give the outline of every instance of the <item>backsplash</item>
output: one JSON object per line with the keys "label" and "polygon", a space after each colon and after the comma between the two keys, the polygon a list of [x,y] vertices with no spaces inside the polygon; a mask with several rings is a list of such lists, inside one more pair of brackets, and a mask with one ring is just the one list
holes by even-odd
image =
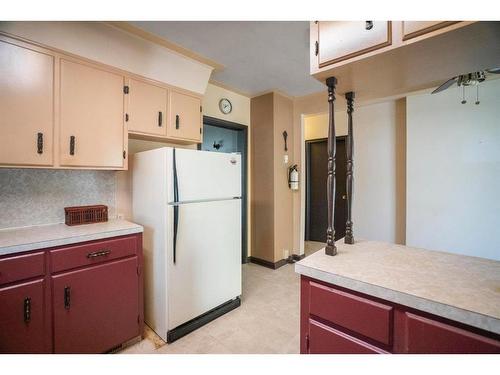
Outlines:
{"label": "backsplash", "polygon": [[21,169],[0,169],[0,228],[16,227],[45,224],[60,223],[64,222],[64,207],[97,204],[103,204],[108,206],[110,219],[115,216],[115,199],[116,184],[114,171]]}

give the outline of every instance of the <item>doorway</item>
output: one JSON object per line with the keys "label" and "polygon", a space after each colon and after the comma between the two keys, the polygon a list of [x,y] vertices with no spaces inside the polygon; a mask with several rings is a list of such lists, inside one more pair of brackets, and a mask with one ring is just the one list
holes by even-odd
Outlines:
{"label": "doorway", "polygon": [[[327,192],[327,167],[328,161],[327,142],[327,138],[317,139],[305,141],[306,159],[306,192],[305,249],[306,256],[324,247],[326,242],[326,234],[328,219]],[[338,136],[336,140],[336,184],[334,225],[335,233],[335,241],[345,236],[347,215],[346,182],[346,136]]]}
{"label": "doorway", "polygon": [[247,169],[248,162],[247,158],[248,152],[247,148],[248,136],[248,127],[243,125],[211,117],[207,116],[203,116],[203,142],[197,146],[199,150],[228,153],[237,152],[241,154],[242,165],[241,174],[242,204],[241,220],[242,224],[242,235],[241,233],[242,245],[241,253],[242,257],[242,263],[247,263],[248,259],[247,240],[247,231],[248,227],[247,218]]}

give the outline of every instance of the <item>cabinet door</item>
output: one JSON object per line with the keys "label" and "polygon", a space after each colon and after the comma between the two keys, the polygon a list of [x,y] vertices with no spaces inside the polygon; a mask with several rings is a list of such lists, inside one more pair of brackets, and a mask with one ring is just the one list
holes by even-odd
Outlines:
{"label": "cabinet door", "polygon": [[129,84],[129,103],[128,116],[129,114],[128,127],[129,131],[153,135],[166,136],[167,96],[167,89],[141,81],[130,79]]}
{"label": "cabinet door", "polygon": [[173,91],[170,94],[170,104],[169,109],[170,113],[167,136],[171,138],[175,138],[200,142],[201,138],[201,128],[202,124],[201,115],[201,98]]}
{"label": "cabinet door", "polygon": [[0,127],[1,131],[0,142],[0,165],[16,165],[49,166],[53,165],[53,102],[54,98],[53,85],[54,57],[38,51],[0,40]]}
{"label": "cabinet door", "polygon": [[345,60],[392,44],[391,21],[320,21],[318,25],[318,62],[321,67]]}
{"label": "cabinet door", "polygon": [[62,166],[88,167],[120,168],[124,167],[124,100],[123,95],[124,78],[120,75],[81,63],[61,59],[60,73],[60,161]]}
{"label": "cabinet door", "polygon": [[403,40],[407,40],[418,36],[426,34],[453,24],[458,22],[456,21],[403,21]]}
{"label": "cabinet door", "polygon": [[44,280],[41,279],[33,281],[0,288],[0,353],[42,353],[46,352],[45,343],[46,323],[44,307],[45,306],[44,295]]}
{"label": "cabinet door", "polygon": [[101,353],[109,350],[135,337],[140,335],[139,312],[139,279],[137,273],[138,262],[137,257],[134,257],[52,276],[53,284],[54,342],[55,353]]}

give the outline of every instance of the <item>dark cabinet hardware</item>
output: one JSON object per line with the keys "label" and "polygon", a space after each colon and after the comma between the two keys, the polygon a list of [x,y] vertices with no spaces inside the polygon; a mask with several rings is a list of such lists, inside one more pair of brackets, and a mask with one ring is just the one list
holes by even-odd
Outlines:
{"label": "dark cabinet hardware", "polygon": [[124,149],[123,154],[123,159],[126,159],[126,152]]}
{"label": "dark cabinet hardware", "polygon": [[373,21],[365,21],[365,29],[367,30],[371,30],[373,27]]}
{"label": "dark cabinet hardware", "polygon": [[75,136],[70,136],[70,155],[74,155],[75,151]]}
{"label": "dark cabinet hardware", "polygon": [[64,306],[66,310],[68,310],[70,309],[71,301],[71,288],[68,286],[67,285],[64,289]]}
{"label": "dark cabinet hardware", "polygon": [[128,122],[129,120],[129,115],[127,112],[125,115],[125,121]]}
{"label": "dark cabinet hardware", "polygon": [[315,55],[318,56],[319,52],[319,43],[317,40],[315,43]]}
{"label": "dark cabinet hardware", "polygon": [[158,126],[161,127],[162,125],[162,113],[160,110],[158,113]]}
{"label": "dark cabinet hardware", "polygon": [[129,86],[124,86],[124,90],[123,88],[124,94],[129,94]]}
{"label": "dark cabinet hardware", "polygon": [[[176,264],[176,247],[177,239],[179,212],[179,207],[176,203],[173,208],[174,210],[174,216],[173,231],[174,229],[173,238],[173,263]],[[179,202],[178,179],[176,165],[176,151],[174,147],[173,152],[173,172],[174,194],[174,202]]]}
{"label": "dark cabinet hardware", "polygon": [[200,114],[202,111],[202,106],[200,106]]}
{"label": "dark cabinet hardware", "polygon": [[28,297],[24,299],[24,321],[25,323],[29,323],[31,319],[31,298]]}
{"label": "dark cabinet hardware", "polygon": [[180,119],[179,115],[176,115],[176,126],[175,124],[176,129],[179,129],[180,125]]}
{"label": "dark cabinet hardware", "polygon": [[43,152],[43,133],[40,133],[40,131],[37,135],[37,152],[38,154],[42,154]]}
{"label": "dark cabinet hardware", "polygon": [[111,252],[111,250],[99,250],[101,251],[92,252],[87,254],[87,258],[91,259],[94,258],[105,256],[109,255]]}

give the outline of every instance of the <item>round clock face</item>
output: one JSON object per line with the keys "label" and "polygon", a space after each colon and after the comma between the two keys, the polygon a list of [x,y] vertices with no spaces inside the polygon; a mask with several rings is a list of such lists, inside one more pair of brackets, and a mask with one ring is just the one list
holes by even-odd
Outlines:
{"label": "round clock face", "polygon": [[226,98],[224,98],[219,101],[219,107],[222,113],[227,114],[229,114],[232,110],[232,105],[230,101]]}

